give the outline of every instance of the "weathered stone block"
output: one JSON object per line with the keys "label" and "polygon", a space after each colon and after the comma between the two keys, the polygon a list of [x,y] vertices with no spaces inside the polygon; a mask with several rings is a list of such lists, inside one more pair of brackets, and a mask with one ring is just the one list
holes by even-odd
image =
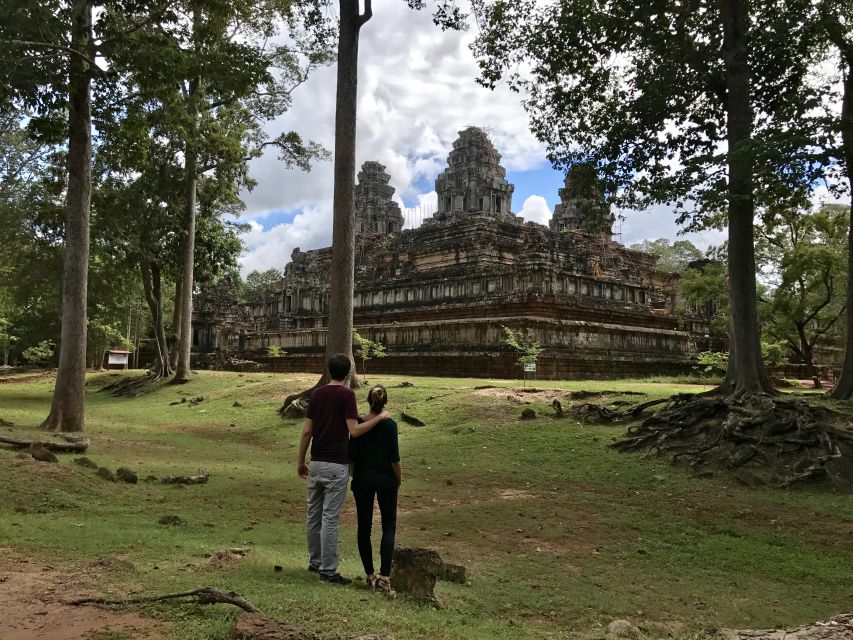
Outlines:
{"label": "weathered stone block", "polygon": [[392,587],[397,591],[419,599],[434,600],[434,589],[437,579],[442,572],[443,563],[439,554],[434,550],[419,548],[399,548],[395,550],[391,576]]}

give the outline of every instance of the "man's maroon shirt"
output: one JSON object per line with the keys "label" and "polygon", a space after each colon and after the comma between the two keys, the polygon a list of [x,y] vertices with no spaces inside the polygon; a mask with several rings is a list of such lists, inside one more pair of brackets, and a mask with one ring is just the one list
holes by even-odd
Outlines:
{"label": "man's maroon shirt", "polygon": [[310,397],[306,417],[312,420],[312,437],[311,460],[349,465],[349,431],[345,420],[358,418],[355,394],[347,385],[325,385],[313,391]]}

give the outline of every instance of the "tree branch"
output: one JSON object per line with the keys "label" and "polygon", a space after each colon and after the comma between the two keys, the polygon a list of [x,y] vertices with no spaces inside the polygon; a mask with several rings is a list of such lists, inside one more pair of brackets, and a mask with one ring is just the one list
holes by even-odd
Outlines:
{"label": "tree branch", "polygon": [[372,0],[365,0],[365,4],[364,11],[358,17],[357,23],[358,29],[364,24],[371,19],[373,14],[372,9]]}
{"label": "tree branch", "polygon": [[106,71],[98,66],[92,58],[85,54],[68,46],[52,43],[23,40],[7,40],[6,42],[10,44],[25,47],[45,48],[59,51],[67,54],[76,56],[80,58],[90,65],[91,70],[100,77],[106,77]]}

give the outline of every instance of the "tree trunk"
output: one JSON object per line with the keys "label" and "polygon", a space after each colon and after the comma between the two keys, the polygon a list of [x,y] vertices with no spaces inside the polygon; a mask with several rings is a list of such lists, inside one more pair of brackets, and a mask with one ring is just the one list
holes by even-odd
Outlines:
{"label": "tree trunk", "polygon": [[[190,357],[192,341],[192,316],[194,256],[198,171],[199,102],[202,92],[200,78],[196,77],[189,82],[187,106],[190,119],[190,124],[185,149],[185,239],[182,274],[180,325],[180,334],[178,346],[178,356],[174,383],[188,383],[191,374],[190,365]],[[193,32],[197,35],[201,27],[201,5],[196,5],[193,15]]]}
{"label": "tree trunk", "polygon": [[141,268],[144,292],[151,314],[157,348],[157,367],[156,374],[158,378],[168,377],[173,373],[170,364],[168,344],[166,340],[162,309],[161,277],[158,263],[142,260]]}
{"label": "tree trunk", "polygon": [[817,370],[814,363],[814,354],[813,345],[809,341],[805,331],[805,325],[801,325],[797,324],[796,327],[800,344],[800,355],[806,367],[807,374],[809,378],[814,378],[817,374]]}
{"label": "tree trunk", "polygon": [[[58,370],[50,413],[41,427],[54,431],[83,431],[85,419],[85,375],[87,336],[87,299],[92,158],[91,133],[91,90],[88,64],[79,56],[71,54],[70,58],[69,85],[69,116],[68,181],[60,345]],[[91,48],[92,8],[87,0],[75,0],[72,6],[71,49],[88,53]]]}
{"label": "tree trunk", "polygon": [[[848,234],[848,275],[846,317],[846,339],[845,356],[840,377],[831,393],[831,398],[853,400],[853,348],[850,344],[853,340],[853,202],[851,202],[850,223]],[[844,92],[841,116],[842,151],[846,175],[853,191],[853,45],[849,45],[842,53],[844,80]]]}
{"label": "tree trunk", "polygon": [[745,0],[719,0],[724,32],[725,73],[727,89],[728,189],[728,274],[731,304],[730,331],[730,352],[728,373],[720,391],[737,394],[772,391],[761,356],[757,309],[755,256],[753,234],[754,211],[753,188],[753,154],[750,148],[753,116],[750,98],[750,77],[747,38],[748,8]]}
{"label": "tree trunk", "polygon": [[181,312],[183,299],[182,292],[182,285],[183,279],[180,275],[176,278],[175,285],[174,305],[172,323],[172,332],[175,337],[174,343],[175,348],[170,354],[170,365],[173,370],[177,368],[177,363],[181,331],[181,320],[182,316]]}
{"label": "tree trunk", "polygon": [[[331,282],[329,304],[329,320],[326,347],[326,358],[338,353],[346,354],[353,363],[351,371],[355,371],[352,349],[355,241],[355,212],[354,207],[356,123],[357,99],[358,47],[360,27],[372,16],[371,0],[365,0],[365,13],[359,14],[359,0],[339,0],[340,11],[337,68],[337,89],[336,102],[332,253],[331,260]],[[323,380],[327,378],[327,372],[323,373]],[[358,377],[351,374],[350,378],[354,380]]]}

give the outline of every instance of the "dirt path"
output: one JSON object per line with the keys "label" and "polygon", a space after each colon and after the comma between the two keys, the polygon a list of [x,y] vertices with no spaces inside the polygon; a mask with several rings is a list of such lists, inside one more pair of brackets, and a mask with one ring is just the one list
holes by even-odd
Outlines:
{"label": "dirt path", "polygon": [[166,640],[162,633],[163,624],[136,614],[111,611],[89,606],[76,607],[65,604],[64,599],[85,595],[86,584],[92,575],[85,571],[78,574],[63,573],[51,567],[43,566],[0,546],[0,639],[5,640],[90,640],[99,632],[120,631],[130,640]]}

